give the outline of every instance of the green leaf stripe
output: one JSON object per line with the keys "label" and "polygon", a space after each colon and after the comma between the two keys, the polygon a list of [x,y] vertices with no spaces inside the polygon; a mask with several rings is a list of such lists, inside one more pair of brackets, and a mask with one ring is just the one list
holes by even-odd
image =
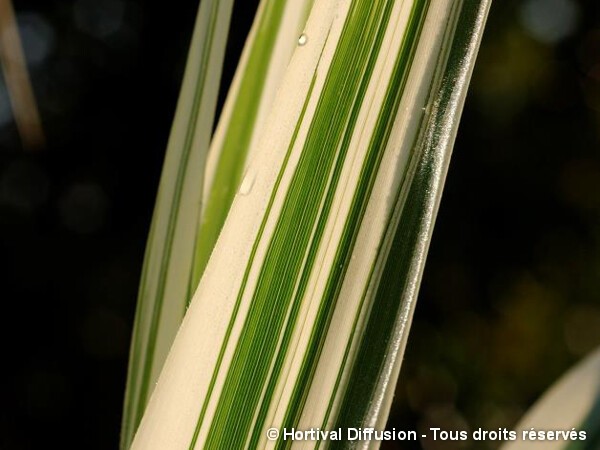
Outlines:
{"label": "green leaf stripe", "polygon": [[[207,95],[205,90],[208,77],[219,79],[224,52],[224,42],[216,42],[216,33],[227,33],[233,0],[219,1],[208,0],[203,3],[198,15],[197,24],[207,24],[206,28],[196,26],[195,45],[201,44],[199,51],[200,62],[189,66],[186,74],[195,72],[195,79],[185,79],[176,117],[171,134],[148,240],[140,284],[129,362],[120,444],[122,449],[128,449],[143,414],[148,398],[166,354],[157,354],[157,341],[171,343],[177,328],[160,328],[169,272],[173,270],[174,242],[181,229],[190,225],[180,223],[182,213],[188,213],[182,206],[184,195],[197,199],[190,202],[199,204],[202,193],[202,174],[216,102],[216,95],[212,92]],[[193,177],[198,185],[191,192],[184,193],[185,186]],[[185,89],[186,85],[193,87],[191,103],[185,98],[191,93]],[[206,135],[199,138],[205,145],[197,145],[198,133]],[[193,54],[189,55],[190,62],[198,57]],[[181,307],[179,319],[183,316],[185,310]],[[186,299],[182,298],[179,303],[186,305]],[[190,51],[197,50],[193,42]],[[192,221],[198,215],[191,213]],[[193,157],[196,164],[189,164]],[[207,126],[199,126],[203,121]],[[201,121],[200,114],[205,114]]]}
{"label": "green leaf stripe", "polygon": [[[298,310],[310,276],[350,141],[389,19],[394,1],[364,1],[353,2],[319,100],[298,165],[291,183],[253,294],[250,308],[232,360],[204,448],[229,448],[256,447],[264,422],[296,322]],[[392,111],[397,107],[400,95],[390,97],[383,111],[377,134],[373,137],[362,180],[342,244],[327,290],[302,369],[286,417],[286,426],[293,426],[298,420],[335,300],[352,247],[353,236],[358,228],[371,185],[394,118]],[[397,77],[390,89],[401,92],[400,85],[409,64],[427,1],[416,2],[403,49],[398,60]],[[272,335],[283,335],[280,342],[272,339]],[[245,441],[252,427],[250,442]],[[259,411],[256,419],[253,413],[258,407]]]}
{"label": "green leaf stripe", "polygon": [[[490,6],[490,0],[473,1],[465,0],[456,3],[451,19],[448,23],[445,41],[451,43],[440,56],[439,74],[432,84],[430,103],[432,110],[424,122],[421,135],[416,141],[411,152],[411,161],[403,187],[399,190],[394,215],[388,225],[389,246],[384,245],[381,257],[385,262],[380,273],[373,273],[372,285],[377,286],[365,330],[360,334],[360,345],[354,360],[338,418],[334,427],[376,427],[373,415],[375,410],[381,407],[378,391],[385,384],[396,381],[391,371],[401,360],[416,299],[417,291],[436,214],[456,132],[457,118],[463,105],[473,60],[479,45],[486,16]],[[335,443],[331,448],[345,448],[344,443]],[[381,343],[385,343],[386,350],[382,351]],[[390,396],[394,388],[387,387]]]}
{"label": "green leaf stripe", "polygon": [[267,428],[303,430],[320,426],[322,431],[347,426],[383,428],[388,414],[459,117],[490,0],[317,0],[305,29],[307,39],[296,50],[245,177],[235,198],[134,443],[135,450],[183,449],[336,448],[375,447],[376,443],[268,440]]}
{"label": "green leaf stripe", "polygon": [[262,6],[255,39],[252,45],[239,90],[232,109],[232,114],[227,126],[219,160],[215,171],[215,175],[197,234],[193,267],[190,279],[190,289],[193,293],[205,268],[228,212],[241,179],[251,138],[255,130],[258,109],[261,103],[256,100],[262,95],[267,71],[271,62],[270,56],[276,41],[275,37],[280,27],[286,0],[267,0]]}
{"label": "green leaf stripe", "polygon": [[[401,49],[397,57],[381,110],[367,150],[365,160],[359,177],[359,181],[344,228],[317,317],[308,346],[309,351],[305,355],[300,374],[294,390],[293,399],[290,403],[283,426],[287,428],[296,427],[303,407],[306,400],[307,388],[311,383],[330,323],[353,251],[357,236],[378,171],[384,151],[387,147],[391,131],[394,124],[420,33],[430,0],[416,1],[412,7],[411,16],[403,40]],[[278,448],[287,448],[291,442],[280,441]]]}

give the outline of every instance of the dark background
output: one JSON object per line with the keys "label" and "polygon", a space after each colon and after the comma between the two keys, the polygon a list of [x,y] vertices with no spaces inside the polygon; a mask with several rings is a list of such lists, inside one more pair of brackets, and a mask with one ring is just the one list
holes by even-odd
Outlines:
{"label": "dark background", "polygon": [[[138,0],[15,0],[20,28],[48,144],[40,150],[24,150],[12,116],[4,82],[0,77],[0,329],[2,380],[0,387],[0,449],[74,448],[117,449],[129,341],[142,258],[161,167],[198,1],[153,2]],[[447,429],[494,428],[514,425],[525,410],[561,373],[600,343],[600,10],[597,0],[495,0],[466,105],[439,215],[389,427],[419,429],[437,425]],[[229,82],[257,1],[237,1],[225,70],[225,86]],[[422,447],[435,450],[434,442],[425,441]]]}

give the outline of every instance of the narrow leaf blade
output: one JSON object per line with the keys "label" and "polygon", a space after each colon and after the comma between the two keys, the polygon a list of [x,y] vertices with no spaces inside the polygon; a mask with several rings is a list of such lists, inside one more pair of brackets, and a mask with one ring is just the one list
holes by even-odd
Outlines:
{"label": "narrow leaf blade", "polygon": [[194,239],[202,194],[202,180],[216,105],[218,88],[233,0],[208,0],[202,2],[197,17],[180,95],[167,149],[144,260],[131,346],[121,434],[121,449],[128,449],[141,418],[149,396],[156,381],[187,306],[189,280],[193,255],[190,243]]}

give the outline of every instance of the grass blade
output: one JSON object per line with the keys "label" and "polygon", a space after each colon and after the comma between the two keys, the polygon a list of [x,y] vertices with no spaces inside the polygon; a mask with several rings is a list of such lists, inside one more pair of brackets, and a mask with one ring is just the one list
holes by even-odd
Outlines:
{"label": "grass blade", "polygon": [[6,82],[16,124],[25,149],[38,149],[44,146],[45,140],[42,125],[24,55],[13,6],[11,0],[0,0],[0,63]]}
{"label": "grass blade", "polygon": [[389,411],[413,314],[419,286],[456,134],[460,116],[491,1],[457,3],[453,12],[455,23],[450,20],[445,41],[451,44],[439,62],[438,84],[432,87],[428,103],[432,109],[422,127],[422,133],[412,150],[413,165],[397,198],[395,212],[388,225],[386,235],[370,285],[372,289],[372,306],[363,331],[359,336],[360,341],[341,411],[337,426],[383,428]]}
{"label": "grass blade", "polygon": [[194,250],[190,244],[194,240],[202,195],[204,169],[213,123],[233,0],[202,0],[197,17],[180,95],[167,149],[145,255],[132,340],[122,423],[121,448],[128,449],[141,418],[149,396],[156,381],[187,306],[189,281]]}
{"label": "grass blade", "polygon": [[195,290],[220,232],[248,161],[252,159],[252,152],[257,146],[257,141],[292,53],[297,44],[297,39],[306,22],[307,14],[314,0],[262,0],[260,5],[231,88],[211,146],[205,181],[204,198],[199,229],[196,241],[193,275],[191,280],[190,293]]}
{"label": "grass blade", "polygon": [[[473,2],[478,20],[462,23],[463,1],[419,0],[354,0],[345,2],[315,1],[305,31],[308,43],[297,48],[250,163],[133,443],[135,449],[188,449],[287,448],[293,444],[288,440],[267,441],[267,428],[329,429],[340,419],[346,391],[351,387],[363,335],[380,294],[378,287],[393,280],[382,279],[397,224],[416,222],[420,226],[402,270],[410,289],[396,292],[396,302],[415,297],[447,163],[487,8],[489,2]],[[394,361],[385,386],[367,387],[378,407],[359,414],[379,424],[386,418],[396,365]],[[380,337],[374,348],[390,362],[401,348],[388,346],[389,338],[404,340],[410,319],[403,318],[404,332]],[[454,59],[462,34],[455,32],[459,23],[473,27],[465,42],[469,44],[458,65]]]}
{"label": "grass blade", "polygon": [[[504,444],[502,450],[516,450],[534,448],[542,448],[550,450],[590,450],[597,449],[600,441],[600,350],[597,350],[568,372],[540,399],[515,428],[518,435],[518,440]],[[535,430],[559,430],[569,432],[576,431],[577,439],[568,441],[563,439],[555,440],[522,440],[522,431],[531,431],[532,427]],[[579,431],[585,432],[585,439],[581,439]]]}
{"label": "grass blade", "polygon": [[[135,412],[138,423],[149,392],[149,387],[153,386],[181,320],[188,302],[197,285],[203,265],[194,264],[191,244],[204,217],[213,179],[222,177],[222,160],[230,156],[232,149],[239,160],[241,170],[265,118],[295,45],[294,41],[305,23],[311,0],[288,2],[281,0],[263,0],[248,39],[216,131],[208,151],[208,137],[210,133],[226,33],[232,2],[205,2],[199,12],[178,111],[166,157],[171,156],[171,163],[166,162],[162,180],[167,183],[179,178],[179,187],[168,186],[169,193],[162,195],[166,207],[160,208],[161,196],[157,199],[155,223],[169,216],[171,231],[150,234],[149,246],[154,245],[154,253],[147,255],[146,266],[158,265],[153,259],[164,258],[160,263],[163,277],[162,288],[152,285],[158,278],[157,273],[147,275],[142,283],[151,293],[163,288],[162,300],[158,291],[155,296],[140,294],[140,304],[135,337],[144,333],[146,341],[132,349],[131,361],[137,361],[138,370],[129,369],[128,398],[135,394],[134,380],[139,387],[140,400],[128,400],[124,422]],[[197,238],[201,249],[211,252],[216,236],[206,236],[206,231],[202,228]],[[173,242],[172,257],[160,247],[168,232]],[[229,202],[220,202],[216,207],[223,220],[229,208]],[[239,181],[230,176],[227,181],[235,187]],[[183,195],[179,205],[172,201]],[[189,103],[195,94],[197,99],[196,103]],[[138,381],[131,377],[138,372]],[[131,436],[124,445],[129,445]]]}

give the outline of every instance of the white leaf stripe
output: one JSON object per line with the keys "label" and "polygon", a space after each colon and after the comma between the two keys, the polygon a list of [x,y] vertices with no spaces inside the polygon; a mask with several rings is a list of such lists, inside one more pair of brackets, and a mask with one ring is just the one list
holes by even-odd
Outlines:
{"label": "white leaf stripe", "polygon": [[[550,450],[590,450],[597,449],[600,438],[600,349],[596,349],[589,355],[559,379],[534,405],[521,420],[515,428],[518,434],[518,439],[504,444],[500,450],[522,450],[530,448],[542,448]],[[577,440],[550,439],[537,441],[522,438],[522,431],[539,430],[560,430],[570,432],[574,429],[577,433]],[[583,441],[579,434],[580,430],[586,434]]]}
{"label": "white leaf stripe", "polygon": [[[204,202],[199,199],[210,191],[216,164],[220,157],[224,138],[236,130],[230,113],[232,103],[254,136],[262,126],[264,111],[270,104],[295,44],[295,39],[304,25],[308,6],[312,4],[312,0],[289,2],[285,0],[262,0],[257,17],[251,31],[210,150],[206,170],[204,170],[206,152],[211,128],[221,65],[233,0],[202,1],[196,22],[177,111],[171,134],[145,258],[134,328],[122,431],[122,448],[128,447],[151,389],[155,383],[169,348],[197,283],[193,270],[193,248],[190,244],[198,232],[198,221],[204,216]],[[254,85],[243,82],[251,68],[256,73],[256,64],[248,64],[249,55],[265,68],[267,76],[263,79],[254,74]],[[260,12],[274,8],[284,10],[281,19],[271,13],[266,16]],[[208,236],[202,239],[208,249],[214,244]],[[243,150],[238,141],[236,150],[240,153],[250,152],[250,148]],[[256,80],[260,83],[261,96],[257,96]],[[218,205],[226,212],[229,208],[229,204]],[[252,108],[256,108],[256,117],[251,116]],[[276,40],[270,35],[277,30]],[[243,96],[250,100],[241,102]]]}
{"label": "white leaf stripe", "polygon": [[263,127],[265,111],[270,107],[284,70],[296,44],[298,35],[306,20],[306,10],[313,0],[297,0],[292,2],[284,0],[263,0],[261,3],[238,69],[220,121],[211,145],[205,183],[206,187],[195,248],[193,271],[191,279],[191,292],[195,290],[223,224],[248,160],[252,158],[252,154],[258,136]]}
{"label": "white leaf stripe", "polygon": [[[377,289],[373,312],[366,328],[361,334],[361,349],[357,351],[357,359],[350,377],[352,384],[347,390],[342,408],[343,413],[335,426],[382,427],[390,407],[396,381],[400,366],[427,249],[456,132],[459,117],[465,98],[468,84],[491,2],[486,0],[478,2],[464,1],[455,9],[456,24],[448,30],[453,33],[439,87],[432,89],[431,111],[415,150],[421,155],[416,159],[416,170],[412,181],[404,193],[406,199],[399,198],[398,203],[403,209],[396,208],[396,218],[392,220],[389,228],[390,258],[381,266],[379,278],[374,283]],[[373,343],[387,343],[374,352]]]}
{"label": "white leaf stripe", "polygon": [[[462,3],[437,0],[360,0],[332,2],[318,0],[305,29],[310,43],[296,51],[256,156],[248,170],[256,178],[252,191],[238,194],[172,350],[134,444],[134,448],[240,448],[289,447],[290,441],[267,442],[264,432],[269,426],[306,428],[337,423],[363,343],[360,335],[371,326],[374,300],[379,292],[377,281],[386,269],[385,249],[391,249],[392,224],[408,210],[396,200],[408,200],[421,155],[414,145],[425,117],[430,115],[426,103],[437,83],[447,48],[442,44],[453,35],[447,30],[457,25],[452,14]],[[411,278],[410,286],[418,282],[423,264],[417,264],[416,277]],[[385,401],[379,403],[378,419],[387,414]],[[444,178],[437,175],[434,185],[437,193]],[[429,240],[430,227],[418,239]],[[377,342],[388,351],[385,337]]]}
{"label": "white leaf stripe", "polygon": [[133,333],[121,434],[121,448],[128,448],[141,417],[148,397],[161,369],[184,312],[187,301],[187,278],[193,255],[189,243],[194,237],[201,196],[203,170],[216,103],[219,82],[233,0],[215,1],[209,0],[203,3],[198,13],[194,34],[190,48],[187,67],[168,146],[145,256]]}
{"label": "white leaf stripe", "polygon": [[[267,253],[242,334],[239,339],[232,366],[228,371],[216,414],[208,436],[206,446],[236,447],[238,436],[243,436],[253,416],[250,411],[258,405],[259,397],[253,386],[264,384],[267,378],[269,362],[276,354],[275,368],[281,367],[279,360],[285,358],[290,336],[294,329],[298,308],[302,301],[334,195],[358,114],[382,38],[367,33],[384,33],[393,2],[381,2],[371,9],[358,2],[352,6],[340,40],[304,145],[303,151],[291,182],[280,218]],[[283,347],[275,354],[275,341],[269,338],[271,333],[278,334],[284,332]],[[351,49],[348,43],[353,38],[364,46]],[[262,430],[262,422],[253,422],[254,430]],[[268,407],[271,400],[268,396],[262,400],[263,407]],[[331,123],[324,122],[324,114],[333,115]],[[249,385],[245,393],[239,396],[240,386]],[[286,263],[281,273],[278,267],[283,257]],[[278,372],[271,375],[270,385],[277,380]],[[342,71],[342,67],[353,67],[355,72]],[[298,404],[294,393],[289,405]],[[328,148],[339,149],[334,153],[320,150]],[[333,90],[329,85],[337,87],[342,86],[342,90]],[[285,329],[286,310],[290,311]],[[286,304],[284,299],[289,299],[289,306],[279,307]],[[337,119],[338,129],[333,126]]]}

